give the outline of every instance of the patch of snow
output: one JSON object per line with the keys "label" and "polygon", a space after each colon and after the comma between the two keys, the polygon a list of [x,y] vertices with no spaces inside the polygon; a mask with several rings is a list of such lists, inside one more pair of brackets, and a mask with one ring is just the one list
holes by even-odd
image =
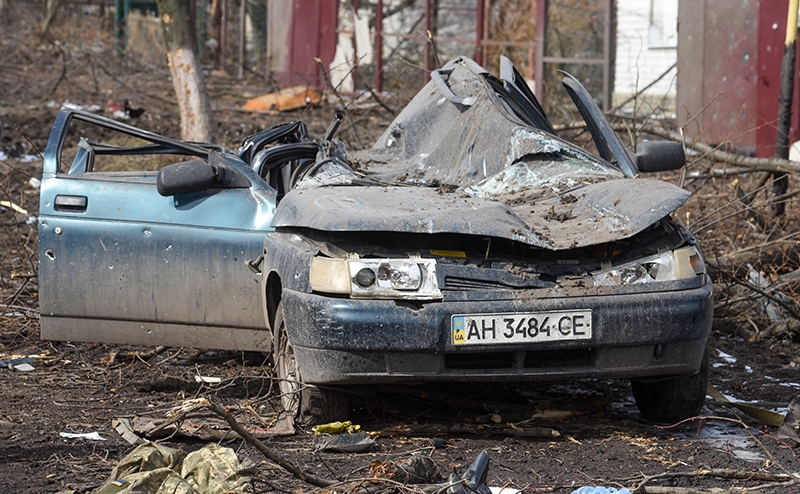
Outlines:
{"label": "patch of snow", "polygon": [[737,362],[737,359],[731,355],[721,351],[722,350],[717,349],[717,350],[719,357],[729,364],[733,364]]}
{"label": "patch of snow", "polygon": [[19,161],[23,163],[27,163],[35,161],[40,160],[40,157],[36,155],[27,154],[20,157],[18,160]]}

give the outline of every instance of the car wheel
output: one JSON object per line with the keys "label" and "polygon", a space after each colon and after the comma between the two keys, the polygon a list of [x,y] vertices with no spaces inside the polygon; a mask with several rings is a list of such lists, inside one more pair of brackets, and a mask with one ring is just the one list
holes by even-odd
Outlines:
{"label": "car wheel", "polygon": [[283,408],[294,417],[296,423],[303,425],[313,425],[346,420],[349,412],[349,402],[347,394],[337,390],[322,388],[304,383],[295,356],[293,347],[288,337],[281,303],[279,303],[274,320],[273,329],[273,338],[275,361],[275,370]]}
{"label": "car wheel", "polygon": [[699,414],[705,401],[708,377],[709,354],[707,344],[699,372],[693,375],[670,379],[641,381],[632,381],[632,391],[638,408],[645,419],[657,422],[668,422],[673,423]]}

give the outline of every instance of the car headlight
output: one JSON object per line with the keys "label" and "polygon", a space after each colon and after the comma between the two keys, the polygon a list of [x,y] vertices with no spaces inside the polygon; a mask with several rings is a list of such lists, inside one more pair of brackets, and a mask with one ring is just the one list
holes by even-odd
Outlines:
{"label": "car headlight", "polygon": [[312,289],[317,292],[336,294],[346,294],[353,298],[392,299],[430,300],[443,298],[436,280],[436,261],[432,259],[413,258],[405,259],[335,259],[323,257],[313,257],[311,265],[309,279]]}
{"label": "car headlight", "polygon": [[621,286],[666,281],[670,281],[691,278],[705,272],[704,262],[697,249],[691,245],[672,251],[666,252],[635,261],[604,269],[591,273],[594,281],[594,286]]}

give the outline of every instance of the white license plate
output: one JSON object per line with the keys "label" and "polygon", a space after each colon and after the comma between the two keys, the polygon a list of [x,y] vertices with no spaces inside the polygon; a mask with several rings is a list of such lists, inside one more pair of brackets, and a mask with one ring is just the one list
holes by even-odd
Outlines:
{"label": "white license plate", "polygon": [[592,338],[592,310],[578,310],[576,311],[556,311],[536,313],[515,313],[456,315],[451,317],[452,341],[453,345],[476,345],[499,344],[532,343],[571,340],[586,340]]}

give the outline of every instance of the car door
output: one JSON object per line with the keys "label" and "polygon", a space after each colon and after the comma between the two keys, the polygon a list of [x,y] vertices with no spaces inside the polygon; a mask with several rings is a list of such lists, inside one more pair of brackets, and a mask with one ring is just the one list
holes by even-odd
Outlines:
{"label": "car door", "polygon": [[[44,339],[108,342],[246,350],[269,350],[271,342],[261,310],[260,275],[246,263],[262,254],[264,233],[272,230],[269,226],[275,206],[275,192],[242,161],[220,149],[229,176],[236,176],[236,183],[185,194],[165,197],[157,192],[157,164],[163,164],[168,150],[201,157],[214,147],[174,141],[120,123],[78,111],[61,110],[50,136],[45,156],[40,199],[39,243],[41,334]],[[76,147],[65,143],[70,126],[88,134]],[[103,136],[121,134],[113,146],[92,141],[92,131]],[[102,169],[93,161],[101,155],[113,166]],[[134,170],[113,167],[132,160]],[[70,166],[68,162],[69,149],[78,149]],[[152,148],[153,156],[136,154]],[[137,146],[130,146],[128,140],[137,140]]]}

